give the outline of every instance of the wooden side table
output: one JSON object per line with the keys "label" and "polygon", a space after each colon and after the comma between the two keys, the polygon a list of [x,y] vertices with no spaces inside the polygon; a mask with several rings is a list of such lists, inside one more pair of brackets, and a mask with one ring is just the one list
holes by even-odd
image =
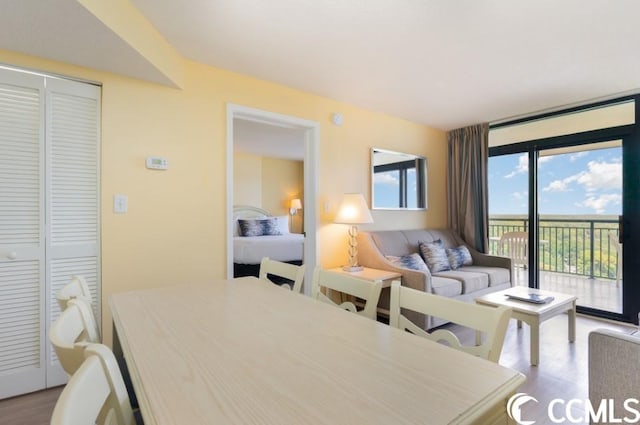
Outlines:
{"label": "wooden side table", "polygon": [[[382,281],[382,288],[386,288],[391,287],[392,281],[397,280],[401,278],[401,273],[364,267],[362,271],[352,272],[345,271],[340,267],[328,269],[329,271],[354,277],[373,282],[378,281]],[[387,316],[389,315],[389,310],[378,307],[378,313]]]}

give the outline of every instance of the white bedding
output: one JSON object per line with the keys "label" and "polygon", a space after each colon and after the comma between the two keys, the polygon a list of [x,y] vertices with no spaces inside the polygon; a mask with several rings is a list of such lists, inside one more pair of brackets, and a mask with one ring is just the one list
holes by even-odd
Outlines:
{"label": "white bedding", "polygon": [[282,261],[301,261],[303,254],[304,235],[292,233],[274,236],[234,237],[234,263],[241,264],[259,264],[263,257],[268,257],[273,260]]}

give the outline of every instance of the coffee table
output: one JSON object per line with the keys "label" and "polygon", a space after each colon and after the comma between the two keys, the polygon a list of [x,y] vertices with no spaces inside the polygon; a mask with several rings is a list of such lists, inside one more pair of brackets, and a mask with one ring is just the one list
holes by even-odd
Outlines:
{"label": "coffee table", "polygon": [[[577,297],[572,295],[543,290],[539,290],[520,286],[516,286],[508,289],[484,295],[475,299],[476,304],[492,306],[499,306],[504,305],[512,308],[512,318],[518,320],[518,328],[522,328],[522,322],[527,323],[530,327],[530,364],[536,366],[539,364],[539,330],[540,324],[546,320],[564,312],[568,312],[568,336],[569,342],[575,342],[575,336],[576,304]],[[543,304],[538,304],[510,299],[505,295],[512,294],[524,296],[529,293],[536,293],[542,296],[550,296],[554,297],[553,301]]]}

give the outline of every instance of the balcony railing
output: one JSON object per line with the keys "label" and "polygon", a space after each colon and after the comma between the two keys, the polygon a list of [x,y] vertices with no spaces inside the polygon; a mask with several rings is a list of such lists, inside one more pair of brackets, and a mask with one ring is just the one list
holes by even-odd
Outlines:
{"label": "balcony railing", "polygon": [[[618,257],[616,248],[611,242],[609,236],[612,232],[617,235],[618,229],[618,223],[616,218],[596,218],[589,216],[541,216],[539,223],[539,267],[540,271],[546,271],[587,276],[591,278],[599,278],[616,279]],[[490,216],[489,223],[490,254],[498,254],[498,242],[501,235],[506,232],[517,231],[528,231],[529,225],[527,216],[513,215]]]}

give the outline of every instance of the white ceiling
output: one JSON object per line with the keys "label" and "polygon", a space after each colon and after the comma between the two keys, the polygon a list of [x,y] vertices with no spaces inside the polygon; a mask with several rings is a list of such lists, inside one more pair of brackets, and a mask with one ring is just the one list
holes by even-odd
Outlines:
{"label": "white ceiling", "polygon": [[303,161],[304,157],[305,138],[304,137],[304,129],[283,127],[275,125],[241,119],[234,119],[233,136],[234,134],[234,150],[241,152],[268,157]]}
{"label": "white ceiling", "polygon": [[[184,57],[446,130],[480,122],[488,122],[622,93],[636,92],[640,86],[640,33],[637,29],[640,4],[637,0],[530,0],[524,1],[492,0],[176,0],[130,0]],[[41,1],[33,0],[3,0],[0,6],[0,47],[155,81],[163,79],[137,55],[72,0]]]}

